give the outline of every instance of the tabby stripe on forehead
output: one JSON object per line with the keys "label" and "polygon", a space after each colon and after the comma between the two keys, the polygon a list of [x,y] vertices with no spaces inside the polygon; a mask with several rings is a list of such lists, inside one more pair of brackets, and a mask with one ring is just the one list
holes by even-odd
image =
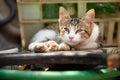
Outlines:
{"label": "tabby stripe on forehead", "polygon": [[75,26],[79,23],[80,19],[81,18],[75,18],[71,19],[70,23],[71,25]]}

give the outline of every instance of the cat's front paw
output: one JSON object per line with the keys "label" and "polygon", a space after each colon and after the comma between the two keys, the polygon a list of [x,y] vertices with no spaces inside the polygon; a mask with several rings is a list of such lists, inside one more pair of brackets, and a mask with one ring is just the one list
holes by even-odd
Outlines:
{"label": "cat's front paw", "polygon": [[48,41],[47,44],[48,44],[48,48],[47,51],[57,51],[58,49],[58,44],[54,41]]}
{"label": "cat's front paw", "polygon": [[38,52],[42,52],[46,51],[46,47],[45,47],[44,43],[38,43],[35,47],[34,51]]}
{"label": "cat's front paw", "polygon": [[59,50],[62,51],[69,51],[70,50],[70,46],[64,43],[61,43],[59,46]]}

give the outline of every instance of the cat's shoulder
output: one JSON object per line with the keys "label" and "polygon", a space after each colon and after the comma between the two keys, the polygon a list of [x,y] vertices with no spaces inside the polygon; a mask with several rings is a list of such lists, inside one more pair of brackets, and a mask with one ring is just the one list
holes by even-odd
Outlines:
{"label": "cat's shoulder", "polygon": [[98,25],[96,24],[94,24],[93,27],[93,29],[90,37],[89,40],[94,41],[96,41],[98,38],[100,34],[100,30]]}

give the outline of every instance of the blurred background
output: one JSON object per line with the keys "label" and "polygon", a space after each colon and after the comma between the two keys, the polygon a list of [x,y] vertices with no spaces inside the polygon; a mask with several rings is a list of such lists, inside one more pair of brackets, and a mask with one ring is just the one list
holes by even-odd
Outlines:
{"label": "blurred background", "polygon": [[[41,29],[41,25],[43,27],[49,23],[57,22],[57,20],[59,16],[59,7],[61,6],[65,7],[71,16],[72,17],[80,17],[78,13],[78,11],[79,9],[83,9],[85,8],[86,11],[92,8],[95,9],[96,14],[96,18],[104,19],[111,18],[119,18],[120,16],[120,3],[115,2],[113,3],[86,3],[85,6],[87,7],[81,8],[77,8],[81,5],[77,3],[62,3],[48,4],[46,3],[42,4],[36,0],[31,0],[31,2],[29,2],[26,0],[18,0],[18,2],[15,0],[0,0],[0,50],[2,50],[14,48],[16,47],[21,49],[23,47],[21,46],[26,47],[24,46],[30,42],[24,40],[28,40],[34,35],[32,35],[29,37],[26,36],[32,34],[30,33],[34,33],[38,30]],[[34,27],[37,30],[33,30],[33,25]],[[41,18],[44,19],[46,20],[41,20]],[[82,3],[81,4],[82,6]],[[40,9],[41,8],[43,9]],[[42,22],[44,23],[41,23]],[[24,35],[25,34],[27,35]]]}

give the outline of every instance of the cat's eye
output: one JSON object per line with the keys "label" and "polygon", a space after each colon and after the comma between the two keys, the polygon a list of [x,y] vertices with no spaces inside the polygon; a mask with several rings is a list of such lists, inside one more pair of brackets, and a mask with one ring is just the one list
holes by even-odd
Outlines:
{"label": "cat's eye", "polygon": [[63,29],[69,33],[69,29],[67,28],[65,28]]}
{"label": "cat's eye", "polygon": [[77,29],[75,33],[77,33],[83,31],[82,29],[78,29],[78,31]]}

